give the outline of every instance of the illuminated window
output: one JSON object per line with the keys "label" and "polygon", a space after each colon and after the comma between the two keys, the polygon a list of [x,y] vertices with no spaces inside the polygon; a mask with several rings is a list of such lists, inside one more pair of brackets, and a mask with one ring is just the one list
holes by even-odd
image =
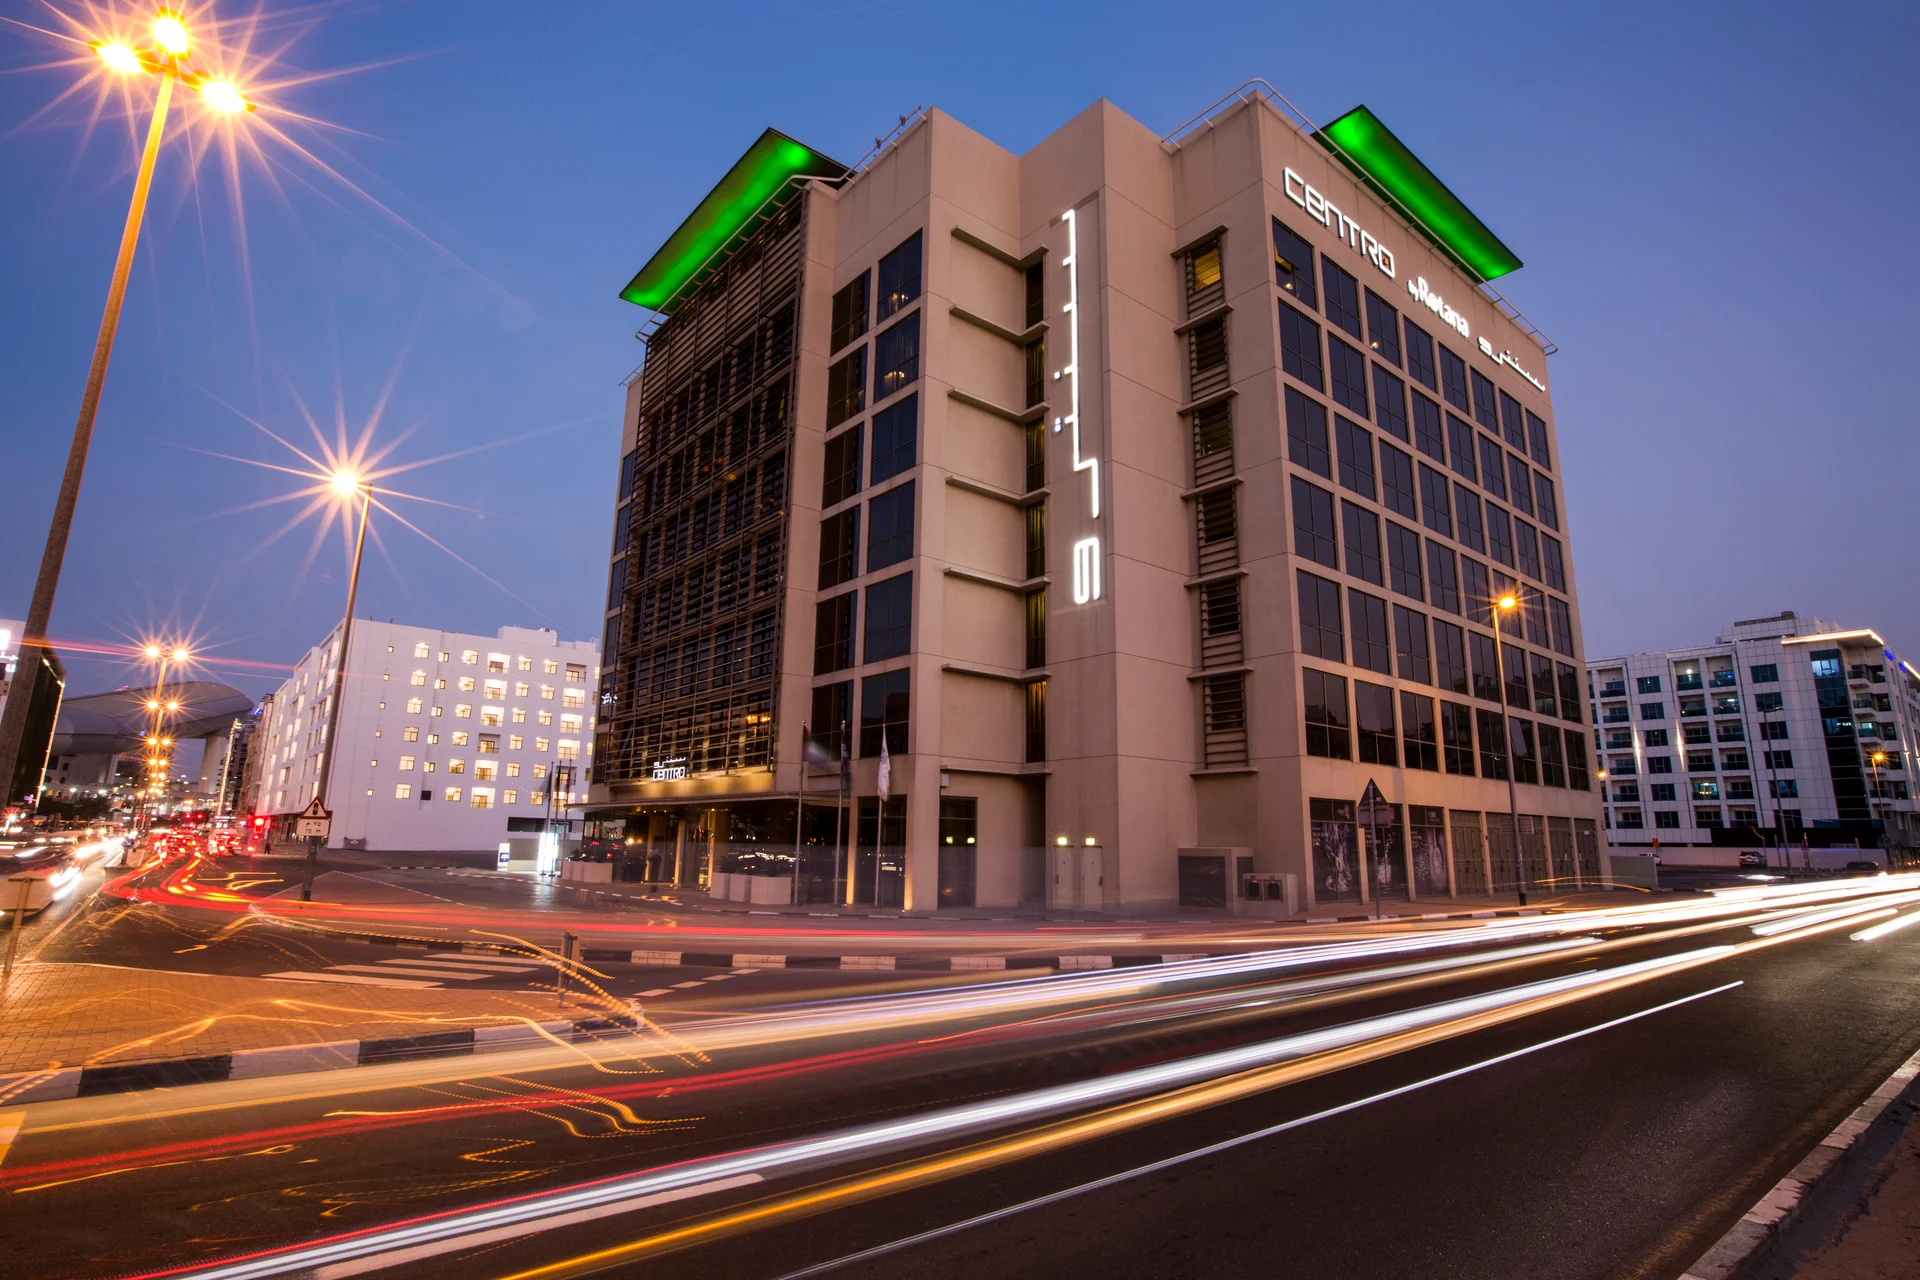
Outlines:
{"label": "illuminated window", "polygon": [[498,707],[482,707],[482,724],[491,727],[498,727],[501,723],[502,709]]}
{"label": "illuminated window", "polygon": [[461,660],[463,664],[472,665],[477,664],[479,656],[477,651],[473,650],[463,650]]}
{"label": "illuminated window", "polygon": [[529,799],[531,804],[537,806],[542,806],[545,802],[545,793],[541,791],[534,791],[530,793]]}
{"label": "illuminated window", "polygon": [[450,803],[458,803],[461,798],[461,787],[450,787],[443,790],[443,798]]}
{"label": "illuminated window", "polygon": [[437,678],[434,682],[433,687],[437,690],[444,690],[448,687],[445,678]]}
{"label": "illuminated window", "polygon": [[448,767],[447,771],[451,774],[463,774],[465,771],[465,761],[461,758],[453,758],[448,761]]}
{"label": "illuminated window", "polygon": [[522,736],[517,734],[509,736],[509,749],[516,751],[523,749],[524,740]]}
{"label": "illuminated window", "polygon": [[408,726],[403,729],[403,740],[409,742],[414,742],[418,740],[419,736],[419,729],[415,726]]}
{"label": "illuminated window", "polygon": [[511,761],[506,764],[505,776],[510,777],[516,777],[520,776],[520,763],[516,761]]}
{"label": "illuminated window", "polygon": [[495,780],[497,768],[493,762],[478,761],[475,766],[475,775],[477,780],[488,782]]}
{"label": "illuminated window", "polygon": [[563,732],[578,733],[583,732],[584,726],[583,718],[576,714],[563,714],[560,719],[560,727]]}
{"label": "illuminated window", "polygon": [[513,805],[518,803],[518,790],[508,789],[502,793],[502,805]]}
{"label": "illuminated window", "polygon": [[482,754],[496,754],[499,749],[499,735],[487,734],[481,734],[479,738],[478,749]]}
{"label": "illuminated window", "polygon": [[422,763],[421,771],[425,773],[431,773],[436,770],[436,762],[429,760]]}
{"label": "illuminated window", "polygon": [[551,725],[553,722],[553,712],[546,710],[541,710],[538,714],[538,722],[542,725]]}
{"label": "illuminated window", "polygon": [[430,716],[436,718],[443,715],[443,709],[436,705],[431,709]]}
{"label": "illuminated window", "polygon": [[408,755],[404,755],[398,758],[397,768],[401,771],[414,771],[416,763],[416,757]]}
{"label": "illuminated window", "polygon": [[547,775],[547,766],[542,763],[536,763],[532,769],[532,776],[536,779],[544,779]]}
{"label": "illuminated window", "polygon": [[426,642],[418,642],[414,645],[413,654],[416,658],[427,658],[430,654],[430,649]]}
{"label": "illuminated window", "polygon": [[450,661],[451,657],[450,653],[446,651],[440,651],[438,654],[438,661],[442,663]]}
{"label": "illuminated window", "polygon": [[476,691],[476,681],[474,677],[469,676],[459,678],[458,685],[459,691],[468,692]]}
{"label": "illuminated window", "polygon": [[401,783],[396,785],[394,793],[394,798],[402,800],[411,798],[412,794],[412,785],[409,783]]}
{"label": "illuminated window", "polygon": [[563,691],[562,702],[563,707],[584,707],[584,690],[569,688]]}
{"label": "illuminated window", "polygon": [[579,754],[579,745],[578,741],[561,740],[558,744],[558,748],[556,754],[558,759],[565,760],[577,759]]}
{"label": "illuminated window", "polygon": [[511,723],[522,724],[526,723],[526,716],[527,714],[525,709],[516,707],[511,711]]}
{"label": "illuminated window", "polygon": [[485,685],[485,695],[489,700],[503,701],[506,696],[506,681],[488,680]]}
{"label": "illuminated window", "polygon": [[470,704],[461,703],[455,705],[454,713],[456,718],[471,718],[472,714],[472,708]]}
{"label": "illuminated window", "polygon": [[542,669],[545,674],[553,675],[558,673],[559,667],[557,661],[551,659],[543,660]]}
{"label": "illuminated window", "polygon": [[515,696],[522,697],[526,697],[530,696],[530,685],[525,682],[516,682],[514,688]]}
{"label": "illuminated window", "polygon": [[417,686],[424,686],[426,683],[426,673],[422,670],[414,670],[410,676],[410,684]]}
{"label": "illuminated window", "polygon": [[464,746],[468,744],[469,738],[468,732],[464,730],[457,730],[452,733],[451,738],[451,745],[457,745]]}
{"label": "illuminated window", "polygon": [[507,670],[508,659],[507,655],[495,653],[488,654],[487,670],[495,672],[503,672]]}

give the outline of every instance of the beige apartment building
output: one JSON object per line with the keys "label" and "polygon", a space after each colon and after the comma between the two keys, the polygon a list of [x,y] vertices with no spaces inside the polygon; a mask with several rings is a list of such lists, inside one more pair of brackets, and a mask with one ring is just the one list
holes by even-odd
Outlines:
{"label": "beige apartment building", "polygon": [[[1587,749],[1579,620],[1543,338],[1486,284],[1519,260],[1363,107],[1317,132],[1268,92],[1242,91],[1165,140],[1102,100],[1020,155],[935,109],[913,118],[851,170],[769,129],[623,291],[650,312],[644,365],[629,382],[588,830],[623,841],[627,876],[698,885],[723,872],[757,875],[773,900],[907,908],[1018,906],[1125,913],[1229,907],[1253,894],[1321,914],[1377,900],[1511,893],[1517,878],[1569,886],[1602,878],[1601,806]],[[1506,595],[1505,656],[1496,660],[1493,601]],[[1514,773],[1521,867],[1509,818],[1508,770]]]}

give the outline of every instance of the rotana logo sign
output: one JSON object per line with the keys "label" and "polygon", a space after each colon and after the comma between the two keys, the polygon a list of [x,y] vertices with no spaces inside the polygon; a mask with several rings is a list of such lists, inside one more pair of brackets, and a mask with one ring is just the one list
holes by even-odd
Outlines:
{"label": "rotana logo sign", "polygon": [[1463,337],[1471,337],[1467,320],[1453,308],[1437,293],[1432,292],[1423,276],[1409,282],[1409,292],[1415,300],[1423,304],[1445,324],[1456,330]]}

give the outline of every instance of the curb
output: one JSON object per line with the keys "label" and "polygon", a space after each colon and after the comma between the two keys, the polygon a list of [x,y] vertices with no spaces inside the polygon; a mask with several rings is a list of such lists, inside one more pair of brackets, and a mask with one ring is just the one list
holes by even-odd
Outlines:
{"label": "curb", "polygon": [[1092,955],[1002,956],[962,955],[957,956],[803,955],[740,953],[713,953],[587,948],[582,953],[583,961],[622,962],[651,967],[708,967],[732,969],[760,969],[775,968],[855,971],[928,971],[971,972],[1022,969],[1052,969],[1065,972],[1151,966],[1253,953],[1245,951],[1214,953],[1167,953]]}
{"label": "curb", "polygon": [[0,1103],[23,1104],[203,1083],[221,1082],[423,1059],[465,1056],[532,1047],[557,1040],[572,1042],[632,1031],[637,1022],[598,1018],[529,1024],[520,1023],[405,1036],[243,1050],[224,1054],[88,1067],[75,1067],[0,1075]]}
{"label": "curb", "polygon": [[1873,1093],[1830,1133],[1683,1274],[1680,1280],[1735,1280],[1748,1275],[1764,1260],[1781,1234],[1797,1222],[1812,1199],[1845,1168],[1857,1141],[1885,1112],[1890,1105],[1907,1093],[1920,1073],[1920,1052],[1916,1052],[1888,1077]]}

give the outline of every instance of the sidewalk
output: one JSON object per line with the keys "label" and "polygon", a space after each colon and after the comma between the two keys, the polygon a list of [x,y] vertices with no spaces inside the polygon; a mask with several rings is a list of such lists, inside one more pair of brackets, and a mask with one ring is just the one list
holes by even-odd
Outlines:
{"label": "sidewalk", "polygon": [[1890,1119],[1898,1108],[1900,1131],[1881,1156],[1848,1179],[1850,1186],[1835,1188],[1837,1203],[1818,1221],[1809,1221],[1802,1239],[1784,1242],[1776,1257],[1755,1270],[1756,1280],[1905,1280],[1920,1275],[1920,1105],[1909,1098],[1889,1109]]}
{"label": "sidewalk", "polygon": [[522,991],[398,990],[369,987],[319,987],[307,983],[78,964],[35,963],[16,967],[9,990],[0,995],[0,1074],[77,1067],[93,1068],[366,1039],[407,1037],[491,1027],[528,1027],[564,1018],[583,1019],[630,1013],[621,1003],[574,991],[563,1007],[557,996]]}

